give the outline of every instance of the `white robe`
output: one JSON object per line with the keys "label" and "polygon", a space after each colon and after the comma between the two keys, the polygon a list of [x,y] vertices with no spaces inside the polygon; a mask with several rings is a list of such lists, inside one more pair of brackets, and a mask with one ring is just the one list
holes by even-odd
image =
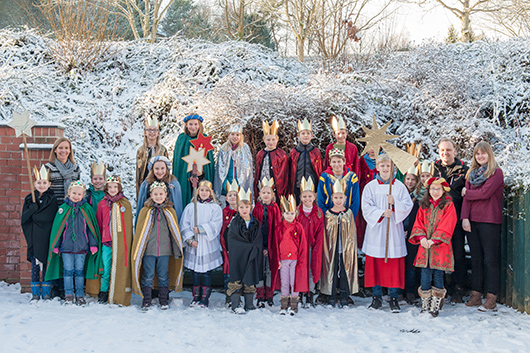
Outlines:
{"label": "white robe", "polygon": [[194,206],[193,202],[186,206],[182,214],[179,227],[184,244],[184,266],[187,268],[196,272],[203,273],[216,268],[222,264],[222,259],[219,235],[222,225],[222,209],[217,203],[197,203],[197,222],[200,233],[194,237],[198,244],[196,249],[188,245],[185,241],[193,237],[194,217]]}
{"label": "white robe", "polygon": [[[385,258],[386,232],[388,219],[386,218],[379,222],[385,210],[388,209],[388,202],[389,184],[379,184],[378,180],[373,180],[365,186],[362,196],[361,205],[363,216],[367,223],[362,251],[367,255],[376,258]],[[392,193],[395,203],[395,208],[390,219],[389,237],[388,258],[400,258],[407,256],[406,241],[404,231],[403,222],[412,210],[413,206],[409,193],[404,184],[395,179],[392,189]]]}

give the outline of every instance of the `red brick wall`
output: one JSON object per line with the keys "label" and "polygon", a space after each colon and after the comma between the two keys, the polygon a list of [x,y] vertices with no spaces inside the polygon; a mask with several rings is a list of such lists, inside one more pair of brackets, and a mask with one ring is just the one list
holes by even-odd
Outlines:
{"label": "red brick wall", "polygon": [[[30,264],[26,258],[27,247],[20,224],[21,212],[24,198],[30,191],[30,187],[24,151],[20,146],[23,142],[22,137],[15,137],[15,130],[4,124],[0,124],[0,281],[5,281],[11,283],[20,283],[24,292],[28,291],[31,277],[30,272]],[[29,149],[29,153],[31,168],[35,165],[40,169],[41,165],[47,162],[50,154],[50,145],[54,143],[57,138],[63,136],[64,129],[59,126],[39,124],[32,128],[32,137],[27,137],[27,143],[31,145]]]}

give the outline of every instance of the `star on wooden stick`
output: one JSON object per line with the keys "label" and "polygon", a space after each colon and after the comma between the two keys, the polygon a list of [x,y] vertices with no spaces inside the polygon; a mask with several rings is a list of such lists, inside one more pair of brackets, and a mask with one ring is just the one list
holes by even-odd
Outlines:
{"label": "star on wooden stick", "polygon": [[208,164],[211,162],[205,156],[206,152],[207,151],[203,148],[197,150],[192,147],[190,147],[190,152],[188,156],[182,157],[182,161],[183,160],[188,164],[187,168],[187,172],[191,172],[193,169],[193,165],[196,164],[197,166],[197,170],[198,174],[202,174],[203,172],[203,166]]}
{"label": "star on wooden stick", "polygon": [[391,120],[380,128],[379,127],[374,115],[373,120],[373,125],[371,130],[363,126],[362,128],[367,135],[363,138],[359,138],[357,141],[366,142],[366,145],[361,155],[365,155],[372,147],[377,154],[381,147],[389,156],[402,173],[406,173],[411,167],[415,165],[417,158],[385,141],[400,137],[399,135],[387,135],[386,132],[391,122]]}
{"label": "star on wooden stick", "polygon": [[16,137],[18,137],[24,134],[31,137],[32,135],[32,127],[37,123],[29,118],[29,113],[26,109],[23,113],[19,113],[15,111],[13,113],[13,120],[6,124],[15,129]]}
{"label": "star on wooden stick", "polygon": [[211,143],[212,136],[207,137],[205,136],[201,133],[199,133],[196,139],[190,140],[190,143],[194,146],[196,150],[198,150],[202,148],[207,152],[214,149],[213,145]]}

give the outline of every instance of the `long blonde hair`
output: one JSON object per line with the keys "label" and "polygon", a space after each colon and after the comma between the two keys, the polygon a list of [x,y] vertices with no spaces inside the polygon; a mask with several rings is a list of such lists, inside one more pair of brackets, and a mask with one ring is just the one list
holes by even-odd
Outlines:
{"label": "long blonde hair", "polygon": [[[198,184],[197,189],[197,198],[199,198],[198,189],[203,186],[204,186],[208,188],[210,192],[210,196],[212,199],[214,203],[219,204],[219,202],[215,195],[214,191],[213,190],[213,186],[211,182],[207,180],[203,180]],[[194,202],[195,198],[193,196],[191,202]]]}
{"label": "long blonde hair", "polygon": [[488,154],[488,159],[487,168],[484,177],[488,178],[495,173],[499,166],[494,156],[492,148],[490,144],[484,141],[479,141],[481,142],[477,143],[473,151],[473,157],[471,166],[466,175],[466,180],[469,180],[471,171],[480,167],[480,164],[476,160],[475,156],[479,150]]}
{"label": "long blonde hair", "polygon": [[59,144],[65,141],[67,141],[70,147],[70,152],[68,158],[72,163],[73,164],[75,164],[75,162],[73,154],[73,150],[71,141],[67,138],[65,137],[61,137],[56,140],[54,144],[50,153],[49,159],[49,163],[50,162],[54,163],[57,158],[56,153],[55,153],[57,148]]}

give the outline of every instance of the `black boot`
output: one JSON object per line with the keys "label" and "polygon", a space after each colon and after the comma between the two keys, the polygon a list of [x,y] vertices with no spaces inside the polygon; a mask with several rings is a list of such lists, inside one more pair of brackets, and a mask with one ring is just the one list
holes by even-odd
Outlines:
{"label": "black boot", "polygon": [[389,305],[392,312],[393,313],[400,313],[401,311],[398,301],[398,300],[399,299],[391,297],[393,298],[390,298]]}
{"label": "black boot", "polygon": [[202,297],[198,304],[202,307],[206,307],[207,308],[209,304],[209,298],[211,294],[211,287],[203,286],[202,287]]}
{"label": "black boot", "polygon": [[328,298],[328,302],[327,304],[333,307],[337,306],[336,305],[337,300],[336,299],[336,293],[332,293]]}
{"label": "black boot", "polygon": [[108,291],[101,291],[98,296],[98,303],[103,304],[107,303],[108,301]]}
{"label": "black boot", "polygon": [[160,307],[162,310],[166,310],[169,309],[169,299],[168,301],[169,293],[169,288],[167,287],[160,287],[159,290],[159,301]]}
{"label": "black boot", "polygon": [[142,309],[143,311],[147,311],[150,306],[151,306],[152,296],[152,288],[150,287],[142,287],[142,296],[143,294]]}
{"label": "black boot", "polygon": [[198,286],[193,286],[192,291],[193,298],[191,304],[190,302],[190,307],[196,306],[200,301],[201,299],[201,287],[200,285]]}
{"label": "black boot", "polygon": [[315,307],[314,298],[314,293],[310,291],[305,294],[306,300],[306,307]]}
{"label": "black boot", "polygon": [[231,296],[231,309],[234,313],[239,314],[245,313],[244,309],[242,308],[240,308],[240,298],[241,296],[239,292],[234,292]]}
{"label": "black boot", "polygon": [[[346,290],[340,290],[340,307],[349,307],[350,305],[350,304],[348,293]],[[351,304],[352,307],[354,305],[352,304]]]}
{"label": "black boot", "polygon": [[244,297],[245,303],[244,307],[245,311],[255,310],[256,308],[253,303],[253,299],[254,295],[253,293],[244,293]]}
{"label": "black boot", "polygon": [[369,307],[369,309],[377,309],[375,310],[381,309],[382,305],[381,299],[375,296],[372,297],[372,302]]}

